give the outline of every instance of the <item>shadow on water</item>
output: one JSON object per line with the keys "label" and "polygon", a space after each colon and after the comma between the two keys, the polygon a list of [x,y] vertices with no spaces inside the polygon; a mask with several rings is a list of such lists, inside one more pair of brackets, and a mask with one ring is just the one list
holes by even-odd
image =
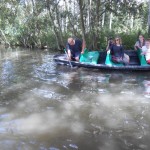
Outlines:
{"label": "shadow on water", "polygon": [[150,85],[150,72],[129,72],[103,71],[91,69],[77,68],[72,69],[68,66],[64,66],[56,65],[53,61],[54,52],[35,50],[23,50],[19,49],[1,50],[0,55],[0,94],[1,98],[0,103],[0,145],[1,149],[6,150],[26,149],[30,150],[74,150],[122,150],[133,149],[148,150],[150,146],[149,142],[150,138],[150,119],[149,115],[150,107],[149,97]]}

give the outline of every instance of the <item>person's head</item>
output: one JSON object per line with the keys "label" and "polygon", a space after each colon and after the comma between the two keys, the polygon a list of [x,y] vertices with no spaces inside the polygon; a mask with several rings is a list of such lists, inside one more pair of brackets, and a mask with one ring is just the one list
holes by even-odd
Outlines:
{"label": "person's head", "polygon": [[110,44],[114,43],[113,38],[110,37],[108,40],[109,44]]}
{"label": "person's head", "polygon": [[68,42],[70,45],[74,45],[75,44],[75,40],[72,38],[68,38]]}
{"label": "person's head", "polygon": [[122,43],[122,41],[120,37],[116,37],[115,40],[115,44],[117,45],[121,45]]}
{"label": "person's head", "polygon": [[113,38],[111,37],[109,37],[108,40],[109,41],[113,40]]}
{"label": "person's head", "polygon": [[144,36],[143,35],[139,35],[139,40],[142,41],[144,40]]}
{"label": "person's head", "polygon": [[147,39],[145,42],[145,46],[148,48],[150,48],[150,39]]}

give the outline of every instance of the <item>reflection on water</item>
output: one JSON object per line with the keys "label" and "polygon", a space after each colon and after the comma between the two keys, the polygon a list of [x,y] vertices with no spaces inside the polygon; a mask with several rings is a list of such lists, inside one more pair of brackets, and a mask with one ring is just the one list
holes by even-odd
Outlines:
{"label": "reflection on water", "polygon": [[150,146],[149,142],[150,138],[150,119],[149,115],[150,109],[150,72],[130,72],[102,71],[80,68],[74,68],[72,69],[68,66],[64,66],[56,65],[53,61],[54,52],[15,48],[13,49],[1,49],[0,54],[0,110],[0,146],[2,150],[75,150],[126,150],[130,149],[141,150],[149,150]]}
{"label": "reflection on water", "polygon": [[8,86],[11,82],[12,80],[13,82],[14,76],[14,69],[12,61],[8,60],[6,60],[0,65],[2,65],[1,68],[1,80],[2,78],[1,82],[2,81],[1,85],[5,85],[4,86],[8,84]]}
{"label": "reflection on water", "polygon": [[150,79],[148,80],[144,80],[143,83],[145,90],[145,94],[144,92],[145,97],[150,98]]}

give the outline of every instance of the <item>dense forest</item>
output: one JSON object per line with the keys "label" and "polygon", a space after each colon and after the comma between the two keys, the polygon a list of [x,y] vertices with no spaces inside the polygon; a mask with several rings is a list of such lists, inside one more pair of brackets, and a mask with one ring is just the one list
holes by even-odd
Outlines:
{"label": "dense forest", "polygon": [[58,49],[61,50],[64,46],[68,37],[76,37],[85,40],[89,49],[105,49],[107,42],[108,37],[113,37],[119,35],[122,39],[126,49],[132,49],[135,42],[139,34],[143,34],[146,38],[150,35],[149,33],[150,31],[148,22],[150,22],[148,18],[149,14],[150,2],[145,0],[144,1],[140,0],[0,0],[0,40],[1,44],[12,45],[16,45],[33,48],[35,47],[42,48]]}

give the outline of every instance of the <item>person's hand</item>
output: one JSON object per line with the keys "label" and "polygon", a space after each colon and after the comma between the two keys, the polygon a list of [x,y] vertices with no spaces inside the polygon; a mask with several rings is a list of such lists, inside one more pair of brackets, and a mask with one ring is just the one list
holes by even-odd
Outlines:
{"label": "person's hand", "polygon": [[110,50],[108,48],[107,53],[108,54],[110,54]]}
{"label": "person's hand", "polygon": [[141,51],[141,47],[137,46],[136,47],[137,51],[139,48]]}
{"label": "person's hand", "polygon": [[146,53],[147,52],[142,52],[141,55],[145,55]]}
{"label": "person's hand", "polygon": [[81,54],[85,53],[83,52],[85,51],[81,51]]}
{"label": "person's hand", "polygon": [[71,57],[68,56],[67,60],[68,59],[70,61],[71,61]]}

